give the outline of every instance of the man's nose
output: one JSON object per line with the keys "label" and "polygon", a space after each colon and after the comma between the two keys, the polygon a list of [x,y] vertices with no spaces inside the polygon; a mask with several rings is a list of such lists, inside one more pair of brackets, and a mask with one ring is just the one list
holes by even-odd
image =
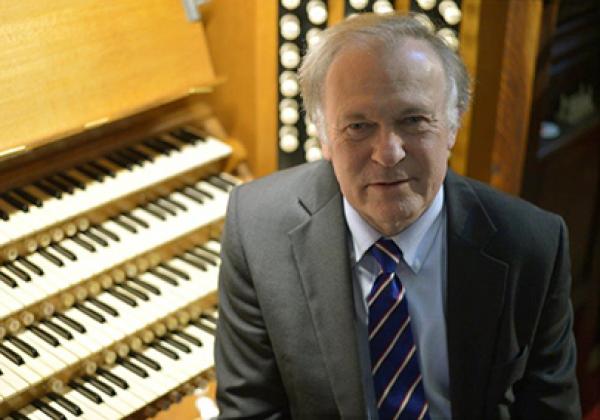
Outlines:
{"label": "man's nose", "polygon": [[374,140],[371,157],[373,161],[374,161],[385,167],[392,167],[402,160],[406,155],[404,148],[405,144],[401,136],[393,130],[382,130]]}

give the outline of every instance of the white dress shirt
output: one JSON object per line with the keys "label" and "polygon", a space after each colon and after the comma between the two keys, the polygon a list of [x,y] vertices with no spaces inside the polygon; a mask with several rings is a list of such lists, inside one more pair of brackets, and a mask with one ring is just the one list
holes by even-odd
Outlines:
{"label": "white dress shirt", "polygon": [[[400,233],[392,238],[402,251],[403,259],[397,269],[397,275],[405,287],[413,334],[417,347],[424,389],[430,406],[429,411],[431,419],[451,418],[448,361],[445,315],[445,292],[447,280],[446,217],[444,202],[444,191],[442,186],[427,210],[414,222]],[[344,197],[344,210],[351,237],[350,256],[352,267],[359,352],[369,418],[378,419],[374,394],[367,334],[368,314],[366,299],[376,278],[379,267],[376,261],[367,251],[383,235],[366,222]]]}

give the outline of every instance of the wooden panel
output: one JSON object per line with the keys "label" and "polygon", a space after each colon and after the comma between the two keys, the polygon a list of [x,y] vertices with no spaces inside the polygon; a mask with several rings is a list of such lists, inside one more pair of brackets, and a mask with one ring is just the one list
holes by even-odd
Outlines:
{"label": "wooden panel", "polygon": [[535,60],[537,53],[542,6],[541,0],[519,1],[490,0],[481,3],[481,22],[486,22],[486,29],[480,32],[476,84],[469,149],[469,157],[466,174],[490,183],[497,188],[516,195],[520,190],[522,170],[526,149],[531,102],[535,71]]}
{"label": "wooden panel", "polygon": [[215,77],[209,58],[201,24],[188,22],[180,0],[123,0],[112,2],[97,0],[57,0],[49,2],[31,0],[3,1],[0,10],[0,92],[0,150],[4,151],[22,147],[31,148],[47,142],[168,102],[215,83]]}
{"label": "wooden panel", "polygon": [[202,8],[208,41],[210,45],[216,72],[226,78],[226,83],[213,93],[207,98],[229,134],[243,143],[247,148],[250,167],[256,176],[268,174],[277,168],[277,80],[277,2],[257,0],[220,0],[209,3]]}
{"label": "wooden panel", "polygon": [[[461,10],[463,15],[460,26],[460,47],[459,52],[470,75],[476,80],[477,68],[479,30],[480,26],[480,10],[481,0],[463,0]],[[472,112],[469,108],[462,118],[461,127],[458,133],[456,143],[452,151],[450,162],[450,166],[457,172],[463,175],[467,173],[467,168],[470,138],[472,119]]]}

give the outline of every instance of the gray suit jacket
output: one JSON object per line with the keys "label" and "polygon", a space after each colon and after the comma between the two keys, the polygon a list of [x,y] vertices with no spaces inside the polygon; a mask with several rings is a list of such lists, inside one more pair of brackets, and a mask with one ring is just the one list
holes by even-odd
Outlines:
{"label": "gray suit jacket", "polygon": [[[358,419],[366,416],[363,386],[360,375],[347,231],[339,187],[329,163],[324,161],[287,170],[240,187],[231,194],[224,234],[219,295],[220,315],[215,353],[221,418],[333,418]],[[514,418],[535,419],[580,418],[577,384],[575,378],[575,347],[571,327],[569,255],[566,229],[562,219],[524,202],[504,195],[482,184],[448,172],[445,183],[448,229],[447,327],[452,414],[454,419]]]}

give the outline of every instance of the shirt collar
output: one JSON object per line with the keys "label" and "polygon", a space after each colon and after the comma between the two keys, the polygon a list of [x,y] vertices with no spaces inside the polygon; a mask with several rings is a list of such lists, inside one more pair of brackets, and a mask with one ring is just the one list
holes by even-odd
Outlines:
{"label": "shirt collar", "polygon": [[[433,243],[440,225],[444,201],[444,189],[443,184],[431,204],[419,218],[401,232],[392,238],[402,251],[404,260],[414,273],[418,273]],[[343,201],[346,220],[351,234],[353,255],[354,259],[353,265],[358,264],[372,244],[383,235],[366,222],[344,197]]]}

